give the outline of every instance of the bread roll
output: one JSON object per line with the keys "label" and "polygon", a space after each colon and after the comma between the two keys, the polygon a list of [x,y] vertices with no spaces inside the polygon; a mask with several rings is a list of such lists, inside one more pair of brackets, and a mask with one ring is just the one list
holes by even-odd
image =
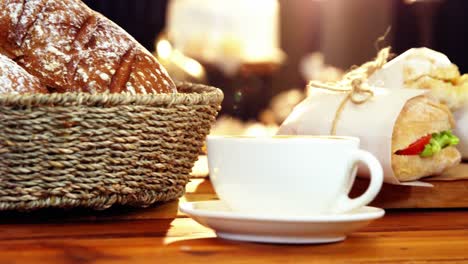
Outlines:
{"label": "bread roll", "polygon": [[0,94],[14,94],[37,93],[47,93],[47,89],[43,86],[41,84],[38,79],[28,73],[13,61],[10,59],[0,54]]}
{"label": "bread roll", "polygon": [[[454,119],[448,107],[424,96],[420,96],[412,99],[406,103],[395,124],[392,139],[392,153],[405,148],[422,137],[434,133],[450,130],[454,127]],[[448,168],[452,167],[460,162],[461,156],[458,150],[454,147],[447,147],[440,152],[429,158],[423,158],[417,155],[413,156],[400,155],[392,154],[392,166],[395,176],[401,181],[410,181],[419,179],[428,176],[439,174]]]}
{"label": "bread roll", "polygon": [[406,87],[411,87],[411,83],[416,81],[423,77],[429,77],[435,79],[449,81],[453,80],[459,77],[460,75],[458,67],[449,60],[447,56],[439,52],[426,48],[413,48],[403,55],[404,63],[402,70],[403,72],[403,76]]}
{"label": "bread roll", "polygon": [[106,18],[92,10],[79,0],[0,0],[0,52],[12,58],[43,83],[55,91],[62,92],[83,92],[96,93],[109,92],[114,93],[127,92],[132,94],[145,93],[169,93],[176,92],[175,85],[165,70],[150,53],[121,28]]}

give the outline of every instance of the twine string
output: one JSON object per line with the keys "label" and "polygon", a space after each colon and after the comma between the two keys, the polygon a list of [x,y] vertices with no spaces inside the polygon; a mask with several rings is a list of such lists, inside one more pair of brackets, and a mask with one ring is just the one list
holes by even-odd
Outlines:
{"label": "twine string", "polygon": [[366,103],[374,97],[374,93],[368,83],[368,78],[383,67],[388,61],[390,57],[390,47],[387,47],[380,50],[374,60],[366,63],[359,67],[353,69],[344,75],[341,81],[325,83],[318,81],[310,81],[307,87],[316,89],[315,88],[327,90],[334,92],[348,93],[347,94],[340,104],[335,114],[330,133],[332,135],[336,135],[337,124],[344,109],[349,100],[356,105],[358,105]]}

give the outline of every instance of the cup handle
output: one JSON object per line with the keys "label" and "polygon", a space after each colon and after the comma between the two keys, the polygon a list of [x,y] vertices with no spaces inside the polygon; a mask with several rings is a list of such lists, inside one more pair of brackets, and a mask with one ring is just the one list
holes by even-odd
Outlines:
{"label": "cup handle", "polygon": [[[358,197],[353,199],[349,198],[347,191],[348,191],[347,187],[342,190],[345,192],[339,200],[338,198],[338,203],[335,208],[334,213],[342,213],[350,211],[364,206],[368,204],[377,196],[380,191],[383,184],[383,170],[381,165],[379,161],[370,153],[366,151],[360,150],[356,150],[351,159],[348,170],[351,175],[354,169],[359,162],[363,162],[369,168],[370,172],[370,183],[368,188],[362,195]],[[350,176],[355,177],[355,174]],[[355,181],[352,179],[352,183]]]}

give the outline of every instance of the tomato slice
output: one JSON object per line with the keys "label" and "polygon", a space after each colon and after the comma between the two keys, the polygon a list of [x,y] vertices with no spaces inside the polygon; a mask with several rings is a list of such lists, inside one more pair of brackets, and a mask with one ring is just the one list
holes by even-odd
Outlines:
{"label": "tomato slice", "polygon": [[405,149],[397,151],[395,154],[400,155],[419,155],[424,149],[427,144],[429,144],[432,137],[432,135],[428,135],[428,136],[423,137],[418,140]]}

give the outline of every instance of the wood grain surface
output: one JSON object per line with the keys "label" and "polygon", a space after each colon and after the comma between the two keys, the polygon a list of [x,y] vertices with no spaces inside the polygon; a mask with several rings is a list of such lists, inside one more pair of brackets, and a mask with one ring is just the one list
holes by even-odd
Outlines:
{"label": "wood grain surface", "polygon": [[[468,208],[468,163],[465,163],[443,173],[440,177],[427,179],[424,181],[431,183],[433,188],[423,187],[401,186],[385,184],[378,196],[371,205],[387,209],[396,208]],[[353,197],[367,189],[368,182],[367,180],[358,179],[355,184],[354,188],[351,193]],[[449,180],[451,179],[458,179],[456,180]]]}
{"label": "wood grain surface", "polygon": [[121,207],[99,212],[87,210],[44,210],[30,213],[0,212],[0,263],[185,263],[345,263],[468,263],[468,209],[408,209],[388,210],[385,217],[374,222],[369,226],[351,235],[344,242],[331,244],[292,246],[234,242],[216,238],[213,231],[202,226],[178,211],[179,202],[217,199],[209,180],[199,179],[192,181],[187,187],[187,194],[182,200],[143,209]]}

